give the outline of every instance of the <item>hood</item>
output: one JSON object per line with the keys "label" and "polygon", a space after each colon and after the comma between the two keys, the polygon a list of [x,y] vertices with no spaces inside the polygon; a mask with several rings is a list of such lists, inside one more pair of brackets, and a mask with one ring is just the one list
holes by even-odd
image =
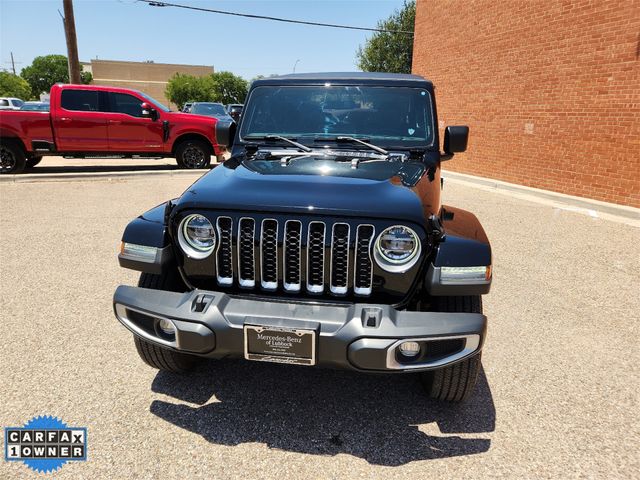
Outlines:
{"label": "hood", "polygon": [[355,216],[369,218],[402,219],[424,225],[425,209],[419,193],[418,183],[433,181],[433,176],[422,162],[394,162],[381,160],[362,162],[354,169],[350,161],[338,161],[337,157],[314,156],[310,155],[291,159],[287,164],[281,163],[280,159],[264,160],[231,159],[202,177],[185,192],[177,202],[177,209],[207,209],[328,215]]}
{"label": "hood", "polygon": [[193,114],[181,112],[169,112],[165,114],[167,118],[166,119],[172,122],[181,122],[198,123],[210,126],[216,123],[217,118],[208,116]]}

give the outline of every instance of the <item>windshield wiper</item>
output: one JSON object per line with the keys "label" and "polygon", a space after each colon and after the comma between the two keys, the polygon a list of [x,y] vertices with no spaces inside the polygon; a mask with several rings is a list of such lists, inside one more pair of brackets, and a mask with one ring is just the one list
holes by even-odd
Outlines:
{"label": "windshield wiper", "polygon": [[272,141],[277,140],[285,142],[290,144],[296,147],[305,152],[311,152],[312,150],[311,148],[304,145],[295,141],[295,139],[289,138],[283,136],[275,135],[248,135],[243,138],[251,140],[261,140]]}
{"label": "windshield wiper", "polygon": [[365,146],[372,150],[373,150],[384,155],[388,155],[388,151],[382,148],[363,140],[354,137],[348,136],[338,136],[334,137],[317,137],[313,140],[316,142],[331,141],[339,142],[352,143],[357,143]]}

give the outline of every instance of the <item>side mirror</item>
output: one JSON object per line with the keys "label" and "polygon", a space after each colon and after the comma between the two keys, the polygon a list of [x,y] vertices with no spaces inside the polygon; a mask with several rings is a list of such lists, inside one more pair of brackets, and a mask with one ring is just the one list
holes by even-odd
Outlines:
{"label": "side mirror", "polygon": [[227,148],[231,148],[233,144],[235,138],[236,128],[236,124],[234,121],[218,119],[215,125],[215,135],[217,143]]}
{"label": "side mirror", "polygon": [[157,111],[149,104],[146,102],[141,103],[142,115],[145,118],[150,118],[155,121],[158,117]]}
{"label": "side mirror", "polygon": [[469,126],[449,126],[445,128],[444,138],[444,142],[443,146],[444,154],[441,159],[447,160],[451,158],[454,153],[464,152],[467,147],[469,132]]}

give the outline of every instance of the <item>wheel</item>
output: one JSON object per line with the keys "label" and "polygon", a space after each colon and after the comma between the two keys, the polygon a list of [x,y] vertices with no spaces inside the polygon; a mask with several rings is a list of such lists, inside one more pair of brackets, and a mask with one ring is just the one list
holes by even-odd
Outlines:
{"label": "wheel", "polygon": [[10,142],[3,141],[0,144],[0,174],[14,174],[21,173],[24,169],[26,165],[26,158],[25,153],[21,147],[14,142]]}
{"label": "wheel", "polygon": [[[179,352],[144,340],[134,335],[134,341],[138,354],[143,361],[150,366],[160,370],[176,373],[183,373],[190,370],[203,360],[199,357]],[[185,285],[176,273],[158,275],[146,273],[142,273],[138,283],[138,287],[179,292],[185,291]]]}
{"label": "wheel", "polygon": [[210,165],[212,148],[206,142],[199,140],[186,140],[178,145],[176,149],[176,159],[178,164],[181,168],[192,169],[199,169],[206,168]]}
{"label": "wheel", "polygon": [[196,357],[168,349],[146,341],[134,335],[134,342],[138,353],[141,359],[148,365],[159,370],[177,373],[184,373],[190,371],[197,364],[200,359]]}
{"label": "wheel", "polygon": [[42,158],[41,156],[37,157],[33,157],[26,160],[26,168],[32,168],[34,167],[41,162]]}
{"label": "wheel", "polygon": [[[427,395],[437,400],[452,402],[460,402],[466,400],[474,390],[481,365],[481,352],[475,355],[455,364],[439,369],[428,371],[420,374],[422,383]],[[463,296],[459,297],[436,297],[436,303],[437,311],[448,312],[482,313],[482,301],[480,296]]]}

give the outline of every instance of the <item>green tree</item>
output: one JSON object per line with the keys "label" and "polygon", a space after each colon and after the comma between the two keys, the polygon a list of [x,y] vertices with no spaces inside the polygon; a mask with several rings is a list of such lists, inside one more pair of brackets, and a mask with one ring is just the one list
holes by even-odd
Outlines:
{"label": "green tree", "polygon": [[248,82],[241,77],[237,76],[230,72],[223,71],[214,73],[210,77],[213,88],[213,101],[215,101],[223,104],[238,103],[244,103],[248,90]]}
{"label": "green tree", "polygon": [[182,109],[184,103],[193,101],[198,102],[217,102],[225,104],[232,103],[243,103],[247,93],[247,82],[243,79],[229,72],[217,72],[207,76],[201,77],[177,73],[169,80],[165,92],[168,99]]}
{"label": "green tree", "polygon": [[32,98],[31,89],[28,83],[23,78],[8,72],[2,71],[0,74],[0,96],[9,97],[16,97],[25,100]]}
{"label": "green tree", "polygon": [[[376,32],[365,43],[364,47],[360,46],[356,54],[359,68],[364,71],[371,71],[395,73],[411,73],[413,49],[413,35],[398,33]],[[395,12],[385,20],[379,21],[377,25],[379,29],[414,32],[416,1],[405,1],[403,7]]]}
{"label": "green tree", "polygon": [[[48,55],[35,58],[30,66],[24,68],[21,73],[21,77],[25,79],[30,85],[33,97],[37,97],[42,93],[48,93],[52,85],[56,83],[69,83],[69,78],[67,57],[63,55]],[[91,74],[87,72],[82,72],[81,77],[82,83],[87,84],[91,82],[92,78]]]}
{"label": "green tree", "polygon": [[210,101],[210,87],[205,80],[206,77],[198,77],[186,74],[176,73],[168,82],[165,92],[166,97],[180,109],[182,109],[184,103],[194,101]]}

